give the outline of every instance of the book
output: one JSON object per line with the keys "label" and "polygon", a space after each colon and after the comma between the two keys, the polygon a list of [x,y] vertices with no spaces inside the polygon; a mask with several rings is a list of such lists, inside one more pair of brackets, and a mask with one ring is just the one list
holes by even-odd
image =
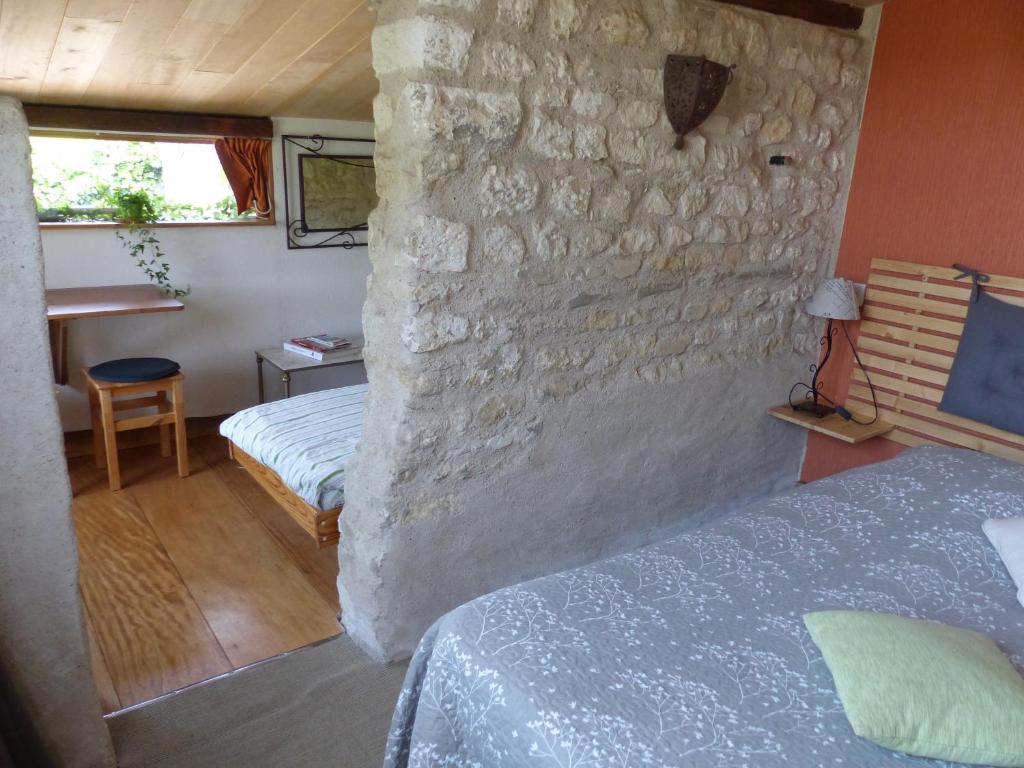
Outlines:
{"label": "book", "polygon": [[350,342],[344,338],[327,334],[319,334],[310,336],[291,339],[291,342],[300,346],[325,351],[336,350],[351,346]]}
{"label": "book", "polygon": [[287,343],[303,348],[320,352],[324,352],[333,351],[329,348],[325,348],[309,342],[304,339],[294,339]]}
{"label": "book", "polygon": [[327,334],[320,334],[316,335],[305,337],[309,342],[325,346],[335,347],[348,345],[349,341],[345,338]]}
{"label": "book", "polygon": [[343,348],[332,350],[320,350],[301,345],[291,342],[283,342],[283,349],[289,352],[307,357],[319,361],[329,360],[339,355],[352,345],[348,344]]}

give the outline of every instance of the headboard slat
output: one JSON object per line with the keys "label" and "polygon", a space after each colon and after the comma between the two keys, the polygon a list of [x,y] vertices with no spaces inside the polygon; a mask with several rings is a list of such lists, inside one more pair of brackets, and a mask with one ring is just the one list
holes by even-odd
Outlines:
{"label": "headboard slat", "polygon": [[906,378],[935,386],[944,389],[948,379],[948,374],[928,368],[906,361],[898,361],[878,356],[866,351],[858,342],[861,360],[867,368],[882,371],[901,378]]}
{"label": "headboard slat", "polygon": [[[860,348],[881,355],[904,359],[914,363],[935,368],[948,373],[953,361],[953,356],[934,352],[924,349],[874,338],[864,334],[860,340]],[[927,345],[926,342],[919,342],[923,345]]]}
{"label": "headboard slat", "polygon": [[[900,410],[909,414],[943,422],[948,426],[968,432],[976,432],[981,436],[1012,444],[1019,435],[975,422],[968,419],[939,411],[934,403],[904,398],[899,403]],[[853,404],[856,409],[865,409],[869,419],[871,412],[871,392],[865,385],[857,383],[850,386],[850,397],[860,402]],[[899,396],[889,392],[881,392],[876,389],[880,409],[893,410]],[[892,421],[886,413],[884,421]]]}
{"label": "headboard slat", "polygon": [[[948,301],[935,299],[924,296],[892,292],[869,283],[869,297],[865,299],[873,304],[882,304],[914,312],[926,312],[937,315],[941,315],[943,319],[953,319],[962,321],[966,317],[968,305],[966,301],[962,303],[953,303]],[[923,282],[918,285],[929,285]]]}
{"label": "headboard slat", "polygon": [[941,333],[957,336],[962,332],[963,324],[962,322],[930,317],[879,306],[872,304],[865,304],[862,313],[863,317],[877,320],[883,323],[895,323]]}
{"label": "headboard slat", "polygon": [[[897,427],[885,436],[895,440],[900,433],[908,431],[915,433],[918,439],[923,439],[935,444],[952,445],[982,452],[1019,462],[1024,464],[1024,448],[1011,446],[954,428],[916,417],[905,411],[899,412],[885,410],[883,419]],[[871,405],[851,403],[854,407],[849,409],[859,418],[863,416],[870,418],[872,411]],[[946,415],[938,412],[941,418]]]}
{"label": "headboard slat", "polygon": [[[929,282],[928,295],[952,299],[965,306],[969,299],[971,291],[971,282],[952,285],[939,282]],[[871,285],[884,288],[888,288],[900,291],[911,291],[915,293],[920,291],[921,280],[902,277],[895,277],[885,274],[874,274],[871,278]]]}
{"label": "headboard slat", "polygon": [[861,334],[866,334],[880,338],[906,343],[918,343],[929,348],[947,352],[952,356],[956,352],[959,342],[958,338],[934,334],[927,337],[924,341],[920,341],[922,335],[920,330],[913,330],[893,325],[887,325],[869,320],[864,320],[861,324],[860,330]]}
{"label": "headboard slat", "polygon": [[[972,286],[969,279],[955,280],[959,270],[884,259],[874,259],[862,314],[861,332],[857,342],[858,352],[876,389],[880,418],[896,426],[886,437],[904,445],[944,444],[964,447],[1024,463],[1024,437],[938,410],[967,314]],[[871,393],[864,374],[855,366],[851,379],[847,407],[859,418],[872,418]],[[1024,307],[1024,279],[993,275],[984,287],[1002,300]]]}
{"label": "headboard slat", "polygon": [[[872,260],[872,273],[884,271],[922,277],[954,281],[959,273],[957,269],[877,258]],[[989,275],[990,281],[986,284],[990,287],[1005,289],[1024,293],[1024,278],[1018,278],[995,275]],[[969,281],[961,280],[965,284],[969,285]]]}
{"label": "headboard slat", "polygon": [[[898,377],[890,378],[893,374],[884,374],[874,370],[871,374],[871,380],[876,387],[884,387],[894,391],[898,391],[905,396],[918,398],[937,403],[941,400],[943,389],[905,380]],[[860,370],[854,370],[853,381],[862,383],[866,383],[866,379]]]}

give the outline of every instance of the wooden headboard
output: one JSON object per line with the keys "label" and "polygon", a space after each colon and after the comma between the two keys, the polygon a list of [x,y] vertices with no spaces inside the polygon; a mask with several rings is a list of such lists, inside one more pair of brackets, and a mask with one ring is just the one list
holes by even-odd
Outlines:
{"label": "wooden headboard", "polygon": [[[972,289],[971,278],[955,280],[958,270],[876,258],[872,263],[857,349],[876,391],[880,419],[896,426],[885,437],[907,446],[937,444],[963,447],[1024,463],[1024,437],[937,410],[964,325]],[[854,366],[846,407],[859,418],[873,417],[871,393],[860,367]],[[1024,307],[1024,279],[992,275],[982,289],[1007,302]]]}

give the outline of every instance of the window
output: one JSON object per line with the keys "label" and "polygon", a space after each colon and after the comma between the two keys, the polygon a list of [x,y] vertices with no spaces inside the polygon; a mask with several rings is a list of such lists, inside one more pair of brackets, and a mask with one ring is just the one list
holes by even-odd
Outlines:
{"label": "window", "polygon": [[234,195],[223,170],[212,140],[184,138],[165,139],[109,138],[87,138],[44,135],[32,135],[31,140],[35,198],[40,221],[45,224],[100,223],[143,218],[158,223],[182,223],[267,222],[251,210],[238,216]]}

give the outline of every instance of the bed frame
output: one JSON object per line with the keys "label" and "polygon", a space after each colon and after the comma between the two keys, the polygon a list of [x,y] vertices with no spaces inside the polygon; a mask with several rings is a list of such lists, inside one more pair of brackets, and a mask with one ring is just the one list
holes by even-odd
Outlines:
{"label": "bed frame", "polygon": [[[960,270],[875,258],[869,276],[857,348],[876,390],[880,418],[896,427],[884,437],[907,446],[935,444],[967,448],[1024,463],[1024,437],[938,410],[967,314],[972,288],[971,278],[956,279]],[[871,393],[863,373],[854,365],[846,407],[857,416],[870,419],[873,413]],[[1003,301],[1024,307],[1024,279],[992,275],[982,289]]]}
{"label": "bed frame", "polygon": [[285,484],[275,472],[252,457],[228,439],[229,454],[243,468],[270,494],[301,527],[314,538],[319,548],[336,545],[339,539],[338,520],[342,505],[328,510],[322,510],[307,503]]}

